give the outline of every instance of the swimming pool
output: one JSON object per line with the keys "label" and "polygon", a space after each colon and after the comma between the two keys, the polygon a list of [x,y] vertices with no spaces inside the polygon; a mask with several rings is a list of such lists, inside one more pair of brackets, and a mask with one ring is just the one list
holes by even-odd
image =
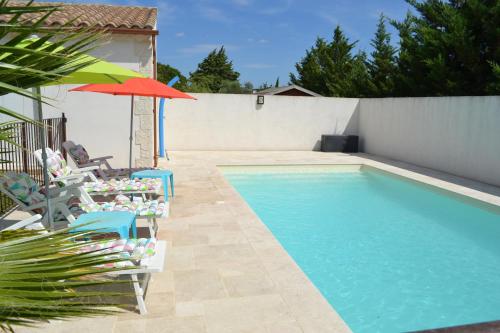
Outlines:
{"label": "swimming pool", "polygon": [[223,174],[272,232],[286,250],[354,332],[403,332],[489,321],[500,320],[500,211],[484,204],[366,166],[311,167],[221,167]]}

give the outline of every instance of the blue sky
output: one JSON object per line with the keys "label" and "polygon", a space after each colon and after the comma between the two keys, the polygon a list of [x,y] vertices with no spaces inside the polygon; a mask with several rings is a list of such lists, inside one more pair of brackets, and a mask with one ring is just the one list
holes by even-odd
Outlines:
{"label": "blue sky", "polygon": [[[339,24],[351,40],[359,40],[358,47],[370,53],[370,40],[373,36],[378,18],[380,12],[391,18],[402,19],[410,7],[402,0],[246,0],[122,0],[94,1],[66,1],[68,2],[95,2],[128,5],[155,6],[159,8],[159,23],[158,58],[160,62],[167,63],[177,68],[186,75],[195,70],[198,63],[214,48],[225,45],[229,56],[233,61],[235,69],[241,73],[240,81],[250,81],[257,86],[264,82],[273,83],[279,77],[282,84],[287,83],[290,72],[294,70],[294,64],[304,56],[305,50],[311,47],[318,36],[330,39],[335,26]],[[397,43],[397,36],[393,31],[393,38]]]}

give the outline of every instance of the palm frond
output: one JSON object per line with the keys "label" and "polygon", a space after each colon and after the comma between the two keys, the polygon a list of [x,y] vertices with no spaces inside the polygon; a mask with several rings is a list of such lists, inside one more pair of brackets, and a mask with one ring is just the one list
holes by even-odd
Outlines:
{"label": "palm frond", "polygon": [[[0,24],[0,38],[1,42],[0,49],[0,96],[11,93],[36,100],[41,98],[29,88],[46,85],[93,63],[95,60],[85,60],[84,55],[95,48],[103,37],[103,33],[96,33],[93,28],[82,28],[76,29],[71,27],[71,21],[61,27],[48,29],[44,25],[48,17],[61,8],[56,5],[49,5],[33,4],[32,1],[22,4],[11,5],[8,0],[0,0],[0,15],[5,15],[9,18],[7,24]],[[2,106],[0,113],[25,121],[30,121],[31,119],[17,115],[12,111]],[[23,17],[30,15],[28,20]],[[35,39],[31,36],[41,36]],[[46,99],[42,101],[47,104]]]}
{"label": "palm frond", "polygon": [[[42,233],[37,231],[21,230],[0,232],[0,302],[0,330],[12,330],[13,325],[31,326],[37,323],[55,319],[64,319],[76,317],[88,317],[116,313],[122,306],[118,301],[118,296],[124,296],[123,292],[106,292],[88,289],[107,285],[118,282],[107,277],[106,273],[122,270],[124,268],[103,267],[103,265],[129,260],[111,256],[103,250],[87,252],[83,250],[97,241],[77,241],[88,236],[90,232],[74,232],[69,228],[49,233]],[[102,298],[111,299],[103,302]]]}

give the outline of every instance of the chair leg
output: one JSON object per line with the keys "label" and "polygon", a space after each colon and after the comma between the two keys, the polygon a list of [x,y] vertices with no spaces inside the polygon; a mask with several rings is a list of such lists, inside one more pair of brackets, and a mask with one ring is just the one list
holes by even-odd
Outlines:
{"label": "chair leg", "polygon": [[90,204],[95,202],[94,201],[91,197],[89,193],[84,190],[83,188],[79,188],[80,197],[84,203]]}
{"label": "chair leg", "polygon": [[107,177],[107,176],[101,168],[100,168],[96,170],[101,178],[106,181],[110,180],[109,179],[109,177]]}
{"label": "chair leg", "polygon": [[164,194],[164,198],[165,202],[168,202],[169,198],[168,183],[168,177],[166,176],[162,176],[161,179],[162,179]]}
{"label": "chair leg", "polygon": [[147,218],[149,231],[150,233],[150,237],[155,237],[155,229],[154,225],[155,223],[151,217],[149,217]]}
{"label": "chair leg", "polygon": [[144,299],[144,293],[143,289],[140,284],[138,279],[137,274],[132,274],[131,277],[133,284],[136,297],[139,309],[141,315],[143,315],[147,314],[147,311]]}
{"label": "chair leg", "polygon": [[172,173],[170,176],[170,180],[171,194],[173,198],[174,196],[174,177]]}
{"label": "chair leg", "polygon": [[135,217],[131,227],[132,231],[132,237],[135,239],[137,239],[137,233],[136,220]]}
{"label": "chair leg", "polygon": [[104,160],[104,163],[108,171],[109,169],[110,171],[113,170],[113,169],[110,164],[107,160]]}
{"label": "chair leg", "polygon": [[[65,218],[68,220],[69,224],[71,224],[75,222],[76,220],[74,216],[71,212],[65,205],[61,204],[56,204],[55,207],[56,208],[61,211]],[[57,209],[54,209],[54,213],[56,210]]]}

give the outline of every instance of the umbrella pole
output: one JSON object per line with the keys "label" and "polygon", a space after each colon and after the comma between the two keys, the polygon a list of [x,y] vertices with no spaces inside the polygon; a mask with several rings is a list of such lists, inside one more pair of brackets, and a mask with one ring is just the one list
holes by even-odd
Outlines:
{"label": "umbrella pole", "polygon": [[31,90],[37,95],[37,99],[33,101],[33,106],[36,112],[35,113],[36,120],[41,123],[39,134],[39,138],[41,145],[42,152],[43,170],[43,176],[45,187],[47,209],[46,213],[47,221],[51,230],[54,230],[54,224],[52,218],[52,211],[49,188],[50,188],[47,161],[47,155],[45,141],[46,143],[46,136],[45,127],[43,123],[43,113],[41,97],[41,91],[40,87],[35,87]]}
{"label": "umbrella pole", "polygon": [[132,170],[132,158],[133,138],[133,122],[134,102],[134,95],[132,95],[131,98],[131,104],[130,123],[130,127],[129,146],[129,178],[131,178]]}

